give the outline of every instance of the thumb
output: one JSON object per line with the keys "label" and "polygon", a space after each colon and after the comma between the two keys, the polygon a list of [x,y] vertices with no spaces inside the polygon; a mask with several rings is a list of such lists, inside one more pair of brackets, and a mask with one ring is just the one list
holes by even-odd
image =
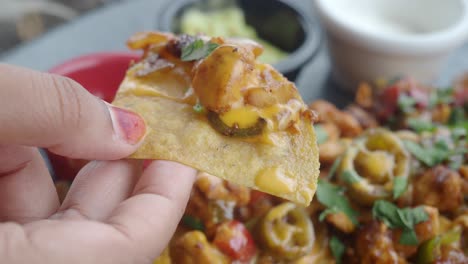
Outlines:
{"label": "thumb", "polygon": [[72,80],[67,78],[7,65],[0,64],[0,125],[0,144],[15,144],[47,148],[54,153],[72,158],[93,159],[119,159],[127,156],[135,151],[146,132],[146,127],[143,119],[135,113],[108,104],[89,93],[80,85]]}

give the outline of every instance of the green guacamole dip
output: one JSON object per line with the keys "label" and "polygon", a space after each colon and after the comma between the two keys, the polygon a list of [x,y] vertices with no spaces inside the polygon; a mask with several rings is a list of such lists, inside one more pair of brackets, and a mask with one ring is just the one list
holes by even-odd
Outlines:
{"label": "green guacamole dip", "polygon": [[287,56],[287,53],[267,42],[259,38],[254,28],[247,24],[242,9],[235,7],[230,7],[217,10],[216,11],[204,12],[194,8],[188,10],[182,15],[181,22],[181,29],[182,33],[193,34],[203,33],[210,36],[233,37],[241,37],[250,39],[255,41],[262,45],[264,49],[263,54],[259,57],[259,61],[270,64],[275,64]]}

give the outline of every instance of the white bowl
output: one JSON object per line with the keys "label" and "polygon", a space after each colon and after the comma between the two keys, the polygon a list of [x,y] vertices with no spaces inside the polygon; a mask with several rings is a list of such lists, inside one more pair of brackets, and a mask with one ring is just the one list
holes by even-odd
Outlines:
{"label": "white bowl", "polygon": [[437,78],[441,68],[452,51],[463,44],[468,38],[468,0],[317,0],[313,0],[322,24],[325,30],[333,68],[333,76],[343,87],[354,91],[360,81],[374,81],[382,78],[389,79],[402,76],[411,76],[423,82],[430,82]]}

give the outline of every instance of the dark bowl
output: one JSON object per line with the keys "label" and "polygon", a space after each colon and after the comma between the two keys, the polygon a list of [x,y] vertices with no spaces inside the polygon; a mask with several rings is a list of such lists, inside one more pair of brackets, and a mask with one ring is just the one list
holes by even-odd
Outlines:
{"label": "dark bowl", "polygon": [[[235,0],[234,2],[242,9],[245,15],[247,24],[255,28],[259,37],[289,53],[286,58],[273,65],[278,70],[285,75],[288,79],[293,81],[304,64],[310,60],[319,48],[320,42],[320,30],[317,22],[307,15],[291,1],[273,0]],[[203,10],[213,10],[224,7],[222,3],[231,2],[228,1],[186,0],[174,1],[166,7],[160,16],[159,30],[180,33],[180,18],[184,12],[193,7]]]}

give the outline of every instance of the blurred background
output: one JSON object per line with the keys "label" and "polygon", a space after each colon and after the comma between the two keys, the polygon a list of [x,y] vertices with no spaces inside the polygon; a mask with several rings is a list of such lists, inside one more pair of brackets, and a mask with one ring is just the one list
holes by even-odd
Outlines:
{"label": "blurred background", "polygon": [[[101,52],[129,52],[125,44],[128,38],[137,31],[148,30],[174,31],[178,33],[188,33],[207,31],[214,35],[240,35],[260,42],[266,48],[263,57],[291,80],[295,82],[304,99],[308,101],[319,98],[327,99],[338,105],[345,105],[352,98],[352,94],[345,92],[334,82],[331,72],[333,64],[326,43],[326,27],[320,26],[319,12],[313,4],[314,0],[0,0],[0,62],[13,64],[43,71],[47,71],[64,62],[79,56]],[[468,70],[468,42],[453,52],[440,71],[440,77],[435,80],[438,86],[447,86],[454,79]],[[221,7],[236,2],[243,11],[227,10],[213,14],[194,12],[188,4],[199,3],[209,4],[222,3]]]}
{"label": "blurred background", "polygon": [[123,0],[0,0],[0,54],[5,53],[20,44],[31,41],[60,25],[73,20],[92,10],[114,2],[118,2]]}

